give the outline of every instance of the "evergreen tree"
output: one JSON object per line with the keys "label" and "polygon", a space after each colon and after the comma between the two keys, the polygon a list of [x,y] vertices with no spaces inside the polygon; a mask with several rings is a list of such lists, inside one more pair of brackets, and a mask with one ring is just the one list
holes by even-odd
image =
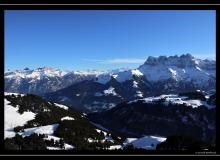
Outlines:
{"label": "evergreen tree", "polygon": [[63,149],[64,149],[64,141],[65,140],[61,139],[59,141],[60,148]]}

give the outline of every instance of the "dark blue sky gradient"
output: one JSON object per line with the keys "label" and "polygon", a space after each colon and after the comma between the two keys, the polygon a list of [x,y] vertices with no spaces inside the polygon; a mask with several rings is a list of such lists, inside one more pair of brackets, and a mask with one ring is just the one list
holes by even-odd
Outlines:
{"label": "dark blue sky gradient", "polygon": [[98,69],[112,69],[124,67],[134,68],[139,66],[149,56],[170,55],[190,53],[198,57],[215,59],[216,45],[215,38],[216,32],[215,15],[215,11],[159,11],[129,10],[131,11],[98,11],[94,10],[90,11],[37,11],[5,11],[5,65],[6,69],[21,69],[25,67],[35,68],[44,66],[48,66],[57,68],[73,70]]}

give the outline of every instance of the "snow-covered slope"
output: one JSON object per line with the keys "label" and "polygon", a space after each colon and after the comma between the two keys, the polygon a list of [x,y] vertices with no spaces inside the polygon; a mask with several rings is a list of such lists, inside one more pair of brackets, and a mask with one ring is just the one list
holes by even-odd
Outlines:
{"label": "snow-covered slope", "polygon": [[[109,131],[105,131],[89,122],[86,118],[86,114],[74,110],[66,106],[55,103],[45,101],[45,100],[38,96],[34,95],[23,94],[5,93],[5,97],[4,112],[5,117],[4,124],[5,124],[4,131],[4,138],[7,143],[16,148],[17,145],[19,145],[24,142],[24,147],[28,145],[33,146],[31,140],[39,139],[41,142],[38,147],[45,147],[49,150],[69,150],[76,149],[80,147],[84,147],[85,148],[89,146],[93,148],[102,146],[104,148],[108,149],[119,148],[114,144],[119,142],[114,139]],[[19,137],[20,135],[20,140],[19,144],[13,140]],[[97,146],[93,143],[99,143],[99,146]],[[28,144],[25,144],[28,140]]]}
{"label": "snow-covered slope", "polygon": [[193,99],[189,97],[185,96],[181,96],[173,94],[169,94],[171,95],[162,95],[154,97],[149,97],[128,102],[130,104],[135,103],[139,101],[142,101],[144,103],[153,103],[162,100],[164,100],[164,105],[167,106],[170,104],[184,104],[185,106],[189,106],[193,108],[197,108],[201,106],[204,106],[208,108],[209,109],[215,108],[216,106],[215,104],[211,105],[206,102],[209,100],[209,97],[205,96],[206,98],[205,100],[197,99]]}
{"label": "snow-covered slope", "polygon": [[14,137],[15,135],[15,131],[14,133],[13,129],[18,126],[22,126],[28,122],[29,121],[34,119],[36,114],[32,112],[28,111],[21,114],[18,113],[18,107],[13,107],[7,99],[4,99],[4,131],[4,136],[5,138],[10,137]]}
{"label": "snow-covered slope", "polygon": [[130,70],[117,73],[119,74],[114,74],[113,77],[119,82],[124,82],[124,81],[133,79],[133,76],[137,76],[138,77],[143,76],[143,72],[142,74],[138,69],[132,69],[134,70]]}
{"label": "snow-covered slope", "polygon": [[125,146],[127,145],[131,145],[136,148],[142,148],[148,150],[155,150],[157,145],[158,144],[165,141],[166,139],[165,137],[151,136],[145,136],[141,138],[128,138],[124,141],[123,145]]}
{"label": "snow-covered slope", "polygon": [[51,125],[42,126],[38,127],[28,128],[24,129],[24,131],[19,133],[23,137],[29,136],[34,133],[38,134],[42,134],[53,135],[54,131],[56,130],[59,125],[60,124],[53,124]]}

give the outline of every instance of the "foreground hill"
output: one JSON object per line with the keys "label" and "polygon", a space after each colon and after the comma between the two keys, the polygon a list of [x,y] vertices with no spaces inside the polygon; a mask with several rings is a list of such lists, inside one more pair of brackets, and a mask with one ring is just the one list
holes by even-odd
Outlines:
{"label": "foreground hill", "polygon": [[209,143],[215,143],[216,137],[216,124],[215,93],[208,96],[203,95],[203,92],[199,91],[183,93],[179,95],[163,95],[156,97],[150,97],[133,101],[126,102],[122,103],[111,109],[104,112],[96,113],[92,113],[87,116],[92,121],[101,125],[115,132],[119,133],[124,134],[128,137],[142,137],[145,135],[157,135],[162,137],[166,137],[174,135],[186,135],[194,137]]}
{"label": "foreground hill", "polygon": [[[147,130],[146,129],[134,125],[132,126],[126,124],[122,127],[123,131],[127,127],[131,127],[137,131],[135,136],[135,134],[127,132],[120,133],[120,128],[118,131],[117,127],[121,125],[125,121],[118,122],[119,125],[114,124],[115,118],[114,116],[112,121],[108,121],[113,124],[110,126],[103,123],[103,117],[99,115],[97,119],[92,122],[88,120],[87,115],[77,111],[64,105],[45,101],[45,100],[38,96],[30,94],[5,93],[5,128],[4,132],[5,140],[5,150],[71,150],[71,152],[82,151],[97,151],[93,153],[148,153],[147,151],[157,150],[158,151],[173,147],[173,151],[178,145],[180,150],[183,148],[192,148],[196,147],[196,150],[201,150],[208,147],[205,143],[192,137],[189,138],[183,135],[179,136],[172,135],[167,138],[158,134],[141,135],[136,134]],[[145,133],[159,133],[164,134],[163,130],[160,132],[150,132],[153,130],[148,130],[150,131]],[[212,96],[213,98],[209,103],[215,103],[214,96]],[[108,130],[99,124],[109,127]],[[89,118],[94,118],[94,115],[89,115]],[[209,106],[210,111],[215,108]],[[136,121],[138,126],[142,124]],[[107,114],[105,121],[109,118]],[[182,141],[184,139],[184,145],[183,147]],[[152,117],[156,116],[153,112]],[[124,113],[122,113],[122,118],[124,117]],[[109,150],[114,150],[114,152],[110,152]],[[94,123],[96,121],[101,124]],[[158,126],[158,130],[162,129]],[[128,105],[128,112],[130,109]],[[131,119],[127,118],[129,122]],[[100,122],[100,117],[102,122]],[[130,114],[133,118],[132,114]],[[156,127],[157,123],[155,123]]]}
{"label": "foreground hill", "polygon": [[120,137],[114,136],[110,133],[102,130],[98,128],[87,120],[84,113],[81,113],[73,109],[66,106],[54,103],[48,102],[44,100],[40,97],[35,95],[29,94],[26,95],[22,94],[5,93],[5,130],[4,134],[5,138],[5,149],[26,150],[32,149],[43,150],[41,149],[58,150],[62,149],[69,150],[83,150],[106,149],[110,149],[115,147],[113,146],[120,144]]}

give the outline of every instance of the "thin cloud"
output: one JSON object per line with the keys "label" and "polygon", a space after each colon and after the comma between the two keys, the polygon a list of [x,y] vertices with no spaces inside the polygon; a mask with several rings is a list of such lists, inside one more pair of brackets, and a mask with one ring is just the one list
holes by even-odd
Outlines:
{"label": "thin cloud", "polygon": [[89,59],[84,59],[84,60],[97,63],[104,64],[141,64],[145,62],[147,60],[145,59],[129,58],[119,58],[117,59],[111,59],[105,60]]}

